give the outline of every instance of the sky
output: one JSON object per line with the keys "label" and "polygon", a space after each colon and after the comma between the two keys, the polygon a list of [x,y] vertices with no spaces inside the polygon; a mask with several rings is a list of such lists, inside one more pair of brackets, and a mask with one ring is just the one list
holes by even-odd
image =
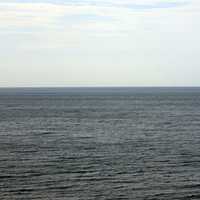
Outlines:
{"label": "sky", "polygon": [[200,86],[200,0],[0,0],[0,87],[35,87],[110,86]]}

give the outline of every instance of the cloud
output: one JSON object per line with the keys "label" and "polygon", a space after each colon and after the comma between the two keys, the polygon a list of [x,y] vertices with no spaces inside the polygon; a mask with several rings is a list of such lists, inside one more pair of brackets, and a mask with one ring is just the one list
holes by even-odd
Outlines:
{"label": "cloud", "polygon": [[[53,38],[54,41],[57,41],[56,37],[74,41],[75,38],[84,37],[126,37],[138,32],[147,33],[153,29],[167,29],[169,26],[175,28],[180,27],[181,24],[193,17],[195,12],[198,16],[199,4],[194,0],[189,1],[181,0],[130,0],[72,0],[68,1],[60,0],[33,0],[0,0],[0,34],[15,34],[20,33],[41,35],[41,41],[47,41],[47,38]],[[186,20],[180,23],[181,18]],[[192,24],[197,23],[195,18]],[[51,40],[52,39],[48,39],[48,45]],[[57,47],[56,42],[53,43]]]}
{"label": "cloud", "polygon": [[0,28],[10,29],[17,28],[60,28],[67,27],[71,28],[76,27],[80,25],[82,27],[83,24],[87,24],[91,22],[90,26],[96,21],[101,24],[104,22],[106,27],[106,24],[111,24],[111,19],[113,24],[118,24],[116,21],[121,22],[130,17],[134,18],[133,17],[135,11],[146,12],[151,12],[153,8],[157,10],[164,9],[168,9],[186,5],[186,2],[181,0],[173,1],[141,0],[101,0],[95,0],[91,1],[87,0],[73,0],[69,1],[57,0],[59,1],[51,0],[36,0],[32,1],[28,0],[25,1],[21,0],[0,0]]}
{"label": "cloud", "polygon": [[134,9],[142,9],[163,8],[169,8],[181,6],[190,2],[187,1],[185,0],[170,0],[172,1],[166,0],[119,0],[72,0],[67,1],[61,0],[37,0],[31,1],[33,0],[10,0],[4,1],[6,0],[1,0],[0,3],[27,3],[31,4],[44,3],[58,5],[64,5],[83,6],[87,6],[108,7],[124,7]]}
{"label": "cloud", "polygon": [[[11,83],[15,84],[27,79],[37,84],[38,72],[42,71],[40,80],[42,84],[46,80],[47,72],[52,76],[51,82],[62,80],[64,84],[66,80],[70,83],[91,80],[91,77],[98,77],[99,83],[107,77],[108,82],[138,84],[149,84],[148,80],[151,79],[150,84],[156,79],[155,74],[163,74],[163,78],[167,75],[169,79],[175,71],[183,72],[188,75],[188,66],[195,70],[199,65],[198,53],[200,50],[198,45],[199,41],[200,27],[200,2],[196,0],[82,0],[0,0],[0,54],[1,58],[0,69],[0,78],[6,82],[13,76]],[[162,85],[162,77],[158,77]],[[174,80],[180,75],[174,75]],[[18,73],[18,80],[14,77]],[[78,76],[81,80],[75,81]],[[36,74],[32,75],[31,70]],[[96,78],[92,78],[94,83]],[[8,70],[7,75],[4,71]]]}

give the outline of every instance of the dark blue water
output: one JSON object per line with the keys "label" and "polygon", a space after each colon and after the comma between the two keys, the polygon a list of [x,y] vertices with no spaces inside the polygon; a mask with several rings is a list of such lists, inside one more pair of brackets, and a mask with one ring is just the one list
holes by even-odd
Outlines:
{"label": "dark blue water", "polygon": [[62,88],[32,89],[26,88],[22,89],[0,89],[0,200],[26,200],[30,199],[59,200],[77,200],[110,199],[163,200],[178,199],[183,200],[200,199],[200,88],[94,88],[76,89],[72,88],[66,89]]}

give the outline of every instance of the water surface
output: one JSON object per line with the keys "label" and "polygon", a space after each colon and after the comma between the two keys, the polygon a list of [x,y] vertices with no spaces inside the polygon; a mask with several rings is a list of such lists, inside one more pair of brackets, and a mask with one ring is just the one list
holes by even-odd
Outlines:
{"label": "water surface", "polygon": [[6,88],[0,90],[0,199],[11,200],[43,199],[61,200],[65,199],[69,200],[118,199],[156,200],[183,199],[200,199],[200,88],[75,88],[22,88],[18,89]]}

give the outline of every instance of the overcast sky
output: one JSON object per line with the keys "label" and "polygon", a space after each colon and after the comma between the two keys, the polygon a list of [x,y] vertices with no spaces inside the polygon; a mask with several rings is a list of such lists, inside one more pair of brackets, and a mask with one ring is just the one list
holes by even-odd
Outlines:
{"label": "overcast sky", "polygon": [[31,0],[0,0],[0,87],[6,86],[10,87],[19,86],[200,86],[200,0]]}

